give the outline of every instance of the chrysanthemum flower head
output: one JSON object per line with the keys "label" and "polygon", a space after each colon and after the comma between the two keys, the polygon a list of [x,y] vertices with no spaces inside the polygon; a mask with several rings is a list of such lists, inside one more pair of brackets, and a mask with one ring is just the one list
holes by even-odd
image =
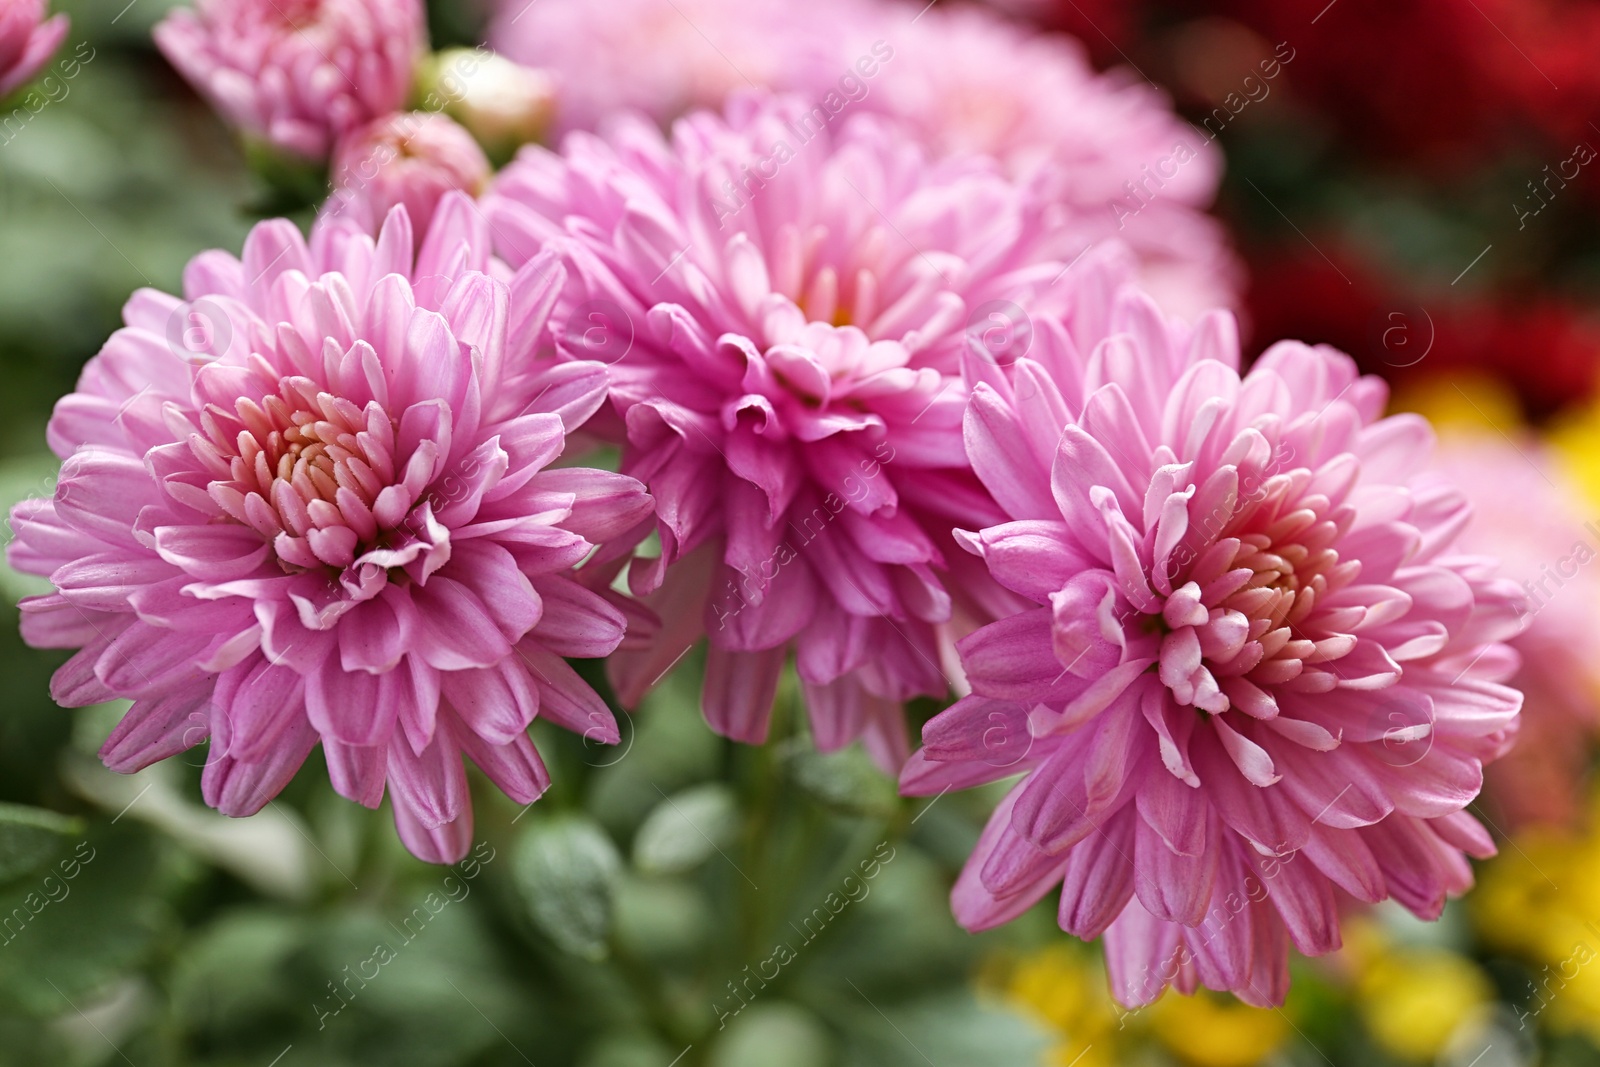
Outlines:
{"label": "chrysanthemum flower head", "polygon": [[1223,167],[1222,153],[1205,133],[1176,115],[1168,98],[1137,73],[1125,67],[1097,73],[1077,40],[1020,27],[979,7],[938,5],[920,14],[889,3],[884,34],[894,47],[893,59],[868,83],[859,107],[901,119],[941,154],[981,153],[999,158],[1015,180],[1033,184],[1037,193],[1073,211],[1073,227],[1086,243],[1119,240],[1140,259],[1140,283],[1168,313],[1190,318],[1236,301],[1242,276],[1220,222],[1205,213],[1215,198]]}
{"label": "chrysanthemum flower head", "polygon": [[[1041,209],[985,160],[931,162],[918,147],[868,115],[842,129],[810,124],[797,99],[749,96],[736,99],[727,117],[701,112],[679,121],[670,140],[640,119],[622,122],[605,138],[577,133],[561,155],[531,148],[503,173],[484,203],[505,255],[514,263],[549,242],[570,270],[552,327],[555,345],[566,358],[612,358],[614,437],[625,444],[622,468],[652,486],[660,516],[666,584],[656,595],[664,639],[650,656],[614,660],[624,701],[632,701],[701,633],[711,638],[704,710],[717,730],[744,741],[762,740],[782,664],[795,651],[819,742],[830,749],[865,733],[885,763],[903,759],[902,700],[946,691],[935,630],[953,610],[946,582],[950,528],[999,515],[968,469],[958,431],[966,394],[957,367],[976,334],[1026,325],[1025,308],[1048,307],[1070,289],[1048,249],[1061,238]],[[659,583],[659,569],[635,565],[638,589]]]}
{"label": "chrysanthemum flower head", "polygon": [[176,8],[154,30],[155,41],[168,60],[233,126],[284,151],[311,160],[325,160],[339,137],[361,125],[404,106],[427,40],[423,6],[418,0],[198,0],[195,9]]}
{"label": "chrysanthemum flower head", "polygon": [[1204,213],[1216,194],[1223,161],[1212,140],[1175,114],[1168,99],[1129,69],[1098,73],[1074,38],[1026,30],[981,7],[913,4],[889,0],[830,0],[802,6],[783,0],[624,0],[599,9],[581,0],[542,0],[532,7],[508,0],[490,34],[497,47],[519,61],[549,69],[558,83],[561,129],[592,129],[621,109],[638,109],[664,124],[694,108],[719,109],[731,94],[755,86],[795,94],[805,101],[806,121],[829,125],[866,112],[897,120],[937,158],[982,154],[998,158],[1008,174],[1071,213],[1079,250],[1088,243],[1118,240],[1139,255],[1142,283],[1168,311],[1188,316],[1236,302],[1241,275],[1221,225]]}
{"label": "chrysanthemum flower head", "polygon": [[563,272],[548,256],[531,261],[507,281],[494,280],[483,216],[462,194],[452,194],[417,254],[405,208],[394,209],[376,242],[348,219],[319,221],[308,244],[289,221],[260,223],[239,258],[209,251],[189,264],[183,299],[145,289],[126,305],[125,321],[54,413],[49,443],[65,462],[55,496],[16,507],[12,565],[51,578],[57,591],[22,602],[24,637],[37,647],[82,649],[56,674],[52,694],[67,707],[128,698],[134,703],[101,752],[110,768],[128,773],[211,739],[202,785],[207,802],[234,817],[255,813],[282,789],[320,740],[335,789],[374,808],[388,789],[401,837],[419,857],[451,863],[467,850],[471,828],[463,755],[521,804],[536,800],[549,781],[526,730],[536,714],[602,741],[617,738],[608,709],[561,658],[606,656],[624,636],[624,612],[568,575],[598,542],[637,525],[651,510],[642,486],[623,475],[552,467],[569,433],[605,401],[605,368],[589,362],[541,368],[527,362]]}
{"label": "chrysanthemum flower head", "polygon": [[1316,955],[1338,947],[1340,901],[1392,899],[1430,919],[1472,880],[1466,856],[1492,853],[1491,839],[1465,808],[1482,786],[1482,766],[1508,747],[1522,698],[1501,684],[1517,663],[1502,641],[1518,632],[1522,593],[1485,559],[1458,554],[1453,545],[1470,512],[1460,492],[1425,469],[1432,435],[1420,417],[1381,418],[1387,390],[1334,350],[1276,344],[1241,379],[1233,319],[1213,313],[1191,329],[1165,320],[1144,295],[1125,290],[1095,315],[1081,314],[1008,375],[984,372],[966,417],[966,443],[976,471],[1011,520],[962,537],[1000,583],[1035,605],[966,637],[958,646],[972,693],[929,723],[902,785],[917,794],[1027,773],[995,813],[952,895],[957,918],[974,930],[1005,922],[1060,887],[1062,928],[1086,939],[1104,934],[1114,990],[1125,1005],[1148,1004],[1167,986],[1229,990],[1255,1005],[1282,1001],[1289,944]]}
{"label": "chrysanthemum flower head", "polygon": [[0,100],[35,77],[52,58],[69,30],[69,18],[63,14],[46,19],[46,0],[9,0],[0,7]]}

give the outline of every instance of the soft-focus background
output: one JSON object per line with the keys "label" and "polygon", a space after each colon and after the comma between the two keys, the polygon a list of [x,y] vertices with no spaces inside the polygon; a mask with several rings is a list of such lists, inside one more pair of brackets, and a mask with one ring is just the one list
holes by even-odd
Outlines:
{"label": "soft-focus background", "polygon": [[[1424,411],[1441,425],[1444,463],[1480,497],[1475,539],[1531,584],[1538,624],[1524,644],[1529,705],[1523,743],[1475,807],[1504,842],[1473,894],[1429,927],[1385,911],[1353,921],[1341,954],[1296,965],[1296,985],[1283,1011],[1249,1009],[1221,996],[1176,997],[1124,1016],[1108,998],[1096,951],[1060,934],[1047,904],[1001,932],[972,938],[949,917],[947,890],[997,793],[905,801],[860,751],[819,758],[800,735],[791,693],[786,741],[750,750],[712,736],[695,707],[698,665],[687,659],[606,750],[553,730],[539,739],[557,785],[527,813],[491,789],[476,790],[482,845],[457,869],[430,868],[403,853],[387,817],[339,800],[311,767],[258,818],[235,824],[198,805],[202,750],[125,779],[92,758],[120,709],[60,710],[48,699],[48,677],[65,655],[28,651],[17,636],[15,601],[37,587],[2,569],[0,799],[29,809],[0,809],[0,1065],[276,1065],[718,1067],[1331,1064],[1576,1065],[1600,1063],[1600,816],[1588,778],[1600,700],[1600,580],[1589,570],[1600,536],[1600,417],[1591,400],[1600,346],[1600,30],[1600,3],[1542,0],[995,0],[1014,17],[1079,37],[1096,63],[1156,82],[1225,152],[1228,168],[1217,210],[1249,270],[1242,315],[1256,347],[1282,336],[1335,344],[1396,384],[1395,406]],[[140,285],[176,289],[184,262],[203,247],[236,248],[265,201],[234,140],[149,44],[168,0],[62,0],[75,25],[60,56],[78,61],[41,108],[0,125],[0,504],[50,492],[55,464],[43,445],[49,408],[116,326],[122,301]],[[435,47],[480,41],[483,0],[439,0],[431,23]],[[1250,75],[1276,56],[1276,77]]]}

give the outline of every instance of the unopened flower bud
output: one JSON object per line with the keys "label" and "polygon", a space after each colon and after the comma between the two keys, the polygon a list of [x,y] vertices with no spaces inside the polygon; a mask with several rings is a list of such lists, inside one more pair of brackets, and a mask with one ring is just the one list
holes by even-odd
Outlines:
{"label": "unopened flower bud", "polygon": [[335,151],[332,171],[335,193],[323,213],[328,214],[349,213],[374,233],[395,204],[404,204],[419,236],[426,233],[439,201],[453,189],[475,196],[482,191],[492,172],[487,157],[470,133],[447,116],[426,111],[391,114],[361,127],[340,141]]}
{"label": "unopened flower bud", "polygon": [[545,72],[520,65],[485,49],[452,48],[436,55],[423,73],[423,106],[449,114],[474,134],[492,158],[507,160],[522,145],[542,138],[551,125],[555,104],[554,82]]}

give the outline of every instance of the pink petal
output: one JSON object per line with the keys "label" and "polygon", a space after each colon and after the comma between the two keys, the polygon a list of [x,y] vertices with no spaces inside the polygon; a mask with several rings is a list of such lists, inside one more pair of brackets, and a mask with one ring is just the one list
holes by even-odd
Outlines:
{"label": "pink petal", "polygon": [[264,656],[256,655],[221,674],[217,679],[214,697],[215,710],[228,725],[228,754],[248,762],[266,759],[288,729],[305,718],[304,678],[287,667],[275,665]]}
{"label": "pink petal", "polygon": [[130,707],[100,750],[100,758],[109,769],[124,774],[135,773],[161,760],[190,749],[209,736],[209,707],[211,687],[208,682],[201,681],[163,696],[137,701]]}
{"label": "pink petal", "polygon": [[471,814],[464,768],[449,727],[441,721],[432,741],[422,753],[416,755],[397,738],[390,743],[388,757],[388,777],[393,805],[397,812],[404,811],[409,820],[425,829],[435,830]]}
{"label": "pink petal", "polygon": [[[951,905],[957,922],[970,931],[976,932],[1004,924],[1033,906],[1060,880],[1063,860],[1049,856],[1016,837],[1012,829],[1014,803],[1017,795],[1015,790],[996,807],[952,890]],[[1006,891],[998,894],[991,891],[983,874],[994,864],[996,852],[1006,848],[1018,850],[1019,860],[1009,865],[1015,872]]]}
{"label": "pink petal", "polygon": [[1186,855],[1173,852],[1145,820],[1139,819],[1135,824],[1133,863],[1137,875],[1134,881],[1134,888],[1143,906],[1156,918],[1189,926],[1197,925],[1204,917],[1217,881],[1219,849],[1201,850],[1198,854]]}
{"label": "pink petal", "polygon": [[492,745],[472,731],[462,733],[462,746],[464,751],[492,781],[517,804],[532,805],[550,786],[550,777],[530,737],[522,734],[506,745]]}
{"label": "pink petal", "polygon": [[523,735],[539,710],[539,689],[519,660],[514,657],[486,669],[447,672],[443,673],[441,692],[465,730],[476,734],[490,745],[498,746],[510,744]]}
{"label": "pink petal", "polygon": [[616,744],[620,739],[620,733],[613,715],[601,697],[560,657],[539,646],[536,640],[528,640],[518,647],[517,654],[538,681],[539,691],[539,710],[542,717],[582,736],[587,743],[602,744]]}
{"label": "pink petal", "polygon": [[363,671],[346,672],[336,658],[329,657],[318,670],[307,675],[305,681],[305,706],[309,720],[319,733],[352,746],[370,747],[386,745],[395,722],[395,708],[380,700],[380,682],[378,677]]}
{"label": "pink petal", "polygon": [[539,579],[536,587],[543,600],[543,616],[532,634],[539,645],[559,655],[574,658],[602,658],[614,651],[621,642],[626,631],[626,617],[604,598],[567,578],[552,576]]}
{"label": "pink petal", "polygon": [[1069,850],[1057,920],[1062,929],[1086,940],[1100,937],[1133,898],[1137,876],[1132,858],[1135,854],[1133,813],[1125,810],[1108,822],[1100,834],[1092,835]]}
{"label": "pink petal", "polygon": [[385,750],[381,747],[362,747],[347,745],[330,737],[324,737],[322,744],[331,782],[337,793],[365,807],[376,809],[380,806],[384,793],[386,770]]}
{"label": "pink petal", "polygon": [[786,648],[757,652],[732,652],[713,647],[708,651],[701,707],[712,729],[723,736],[749,744],[759,744],[765,741],[769,725],[772,706],[783,667],[788,658]]}
{"label": "pink petal", "polygon": [[270,752],[261,761],[247,762],[213,751],[202,775],[202,789],[206,802],[224,814],[234,817],[246,817],[257,813],[281,791],[295,775],[317,742],[317,732],[308,721],[300,720],[290,725]]}
{"label": "pink petal", "polygon": [[442,574],[437,574],[424,586],[414,588],[412,596],[420,623],[411,654],[419,656],[430,666],[443,671],[462,670],[493,665],[510,653],[512,646],[488,605],[467,586]]}

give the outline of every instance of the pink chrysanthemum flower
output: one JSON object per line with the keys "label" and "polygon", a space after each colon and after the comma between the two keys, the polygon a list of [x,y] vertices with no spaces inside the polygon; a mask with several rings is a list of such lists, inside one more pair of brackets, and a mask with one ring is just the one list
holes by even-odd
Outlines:
{"label": "pink chrysanthemum flower", "polygon": [[1074,210],[1073,227],[1089,241],[1121,240],[1140,260],[1139,284],[1169,313],[1193,320],[1206,310],[1235,305],[1242,277],[1221,224],[1204,212],[1214,201],[1223,169],[1223,156],[1209,137],[1174,113],[1170,100],[1131,68],[1096,73],[1078,40],[1021,27],[978,7],[937,5],[913,19],[921,5],[888,4],[894,57],[870,83],[859,106],[904,120],[926,142],[944,154],[981,153],[999,158],[1016,180],[1035,184],[1038,193]]}
{"label": "pink chrysanthemum flower", "polygon": [[[553,340],[562,355],[613,359],[614,438],[626,443],[621,468],[649,484],[659,507],[666,584],[653,599],[666,625],[652,654],[612,660],[620,694],[630,704],[702,633],[711,639],[703,708],[716,730],[742,741],[762,741],[782,665],[796,651],[818,743],[831,750],[863,734],[883,763],[898,766],[906,752],[900,703],[918,694],[945,694],[937,631],[953,610],[945,579],[951,528],[999,514],[972,477],[959,440],[965,390],[956,372],[962,352],[980,338],[997,358],[1028,329],[1024,310],[1049,307],[1070,289],[1047,249],[1062,236],[1040,209],[984,160],[929,164],[918,148],[867,116],[841,130],[805,127],[797,100],[737,97],[727,117],[701,112],[680,121],[670,142],[643,120],[623,121],[606,139],[574,134],[561,156],[533,147],[503,173],[483,203],[509,261],[549,245],[568,263],[569,281],[554,317]],[[636,564],[632,580],[641,592],[660,582],[659,568]]]}
{"label": "pink chrysanthemum flower", "polygon": [[1522,593],[1486,560],[1452,553],[1469,508],[1455,488],[1425,470],[1432,433],[1419,417],[1380,418],[1387,390],[1334,350],[1282,342],[1241,379],[1233,319],[1216,312],[1191,329],[1164,321],[1147,297],[1127,290],[1095,314],[1080,314],[1008,378],[991,372],[974,390],[965,435],[975,469],[1012,521],[963,537],[1000,583],[1037,605],[968,636],[958,646],[972,693],[929,723],[901,784],[919,795],[1028,772],[992,817],[952,894],[956,917],[971,930],[997,926],[1060,887],[1060,926],[1085,939],[1104,934],[1114,993],[1127,1006],[1147,1004],[1167,986],[1229,990],[1255,1005],[1282,1002],[1289,944],[1316,955],[1338,947],[1340,901],[1392,899],[1430,919],[1472,880],[1465,854],[1491,855],[1492,840],[1465,808],[1481,789],[1483,765],[1508,747],[1522,697],[1499,682],[1515,671],[1516,657],[1500,642],[1518,632]]}
{"label": "pink chrysanthemum flower", "polygon": [[483,191],[493,173],[488,158],[470,132],[450,118],[435,112],[405,112],[384,116],[351,132],[339,141],[332,160],[333,194],[321,210],[325,213],[346,214],[375,233],[393,206],[404,204],[418,234],[425,236],[439,202],[452,191],[463,191],[475,197]]}
{"label": "pink chrysanthemum flower", "polygon": [[268,221],[253,229],[240,260],[219,251],[199,255],[186,272],[184,300],[145,289],[126,306],[126,324],[87,367],[77,391],[59,402],[48,435],[64,466],[54,499],[26,501],[14,510],[13,566],[52,578],[57,592],[22,602],[24,637],[36,647],[82,649],[55,676],[52,695],[67,707],[131,698],[135,702],[100,753],[110,768],[128,773],[211,739],[202,785],[207,802],[230,816],[251,815],[278,794],[320,739],[335,789],[371,808],[389,791],[400,836],[419,857],[452,863],[468,849],[472,821],[462,757],[468,757],[520,804],[536,800],[549,781],[526,730],[536,714],[598,740],[615,741],[616,727],[604,704],[561,658],[607,656],[624,637],[624,612],[568,575],[596,544],[645,520],[652,506],[638,482],[606,471],[546,468],[561,454],[567,434],[605,401],[605,368],[578,362],[538,369],[527,361],[563,272],[550,257],[533,260],[505,282],[491,279],[488,234],[472,202],[454,193],[417,254],[404,208],[392,212],[377,242],[347,220],[320,221],[308,244],[289,221]]}
{"label": "pink chrysanthemum flower", "polygon": [[490,35],[497,48],[518,61],[550,70],[558,83],[561,129],[594,129],[620,109],[638,109],[665,123],[694,108],[719,109],[730,93],[753,85],[798,94],[823,125],[866,111],[902,120],[936,155],[992,154],[1018,182],[1028,182],[1074,214],[1074,228],[1086,242],[1118,239],[1140,256],[1142,283],[1169,312],[1192,317],[1209,308],[1235,305],[1241,276],[1221,225],[1204,213],[1216,194],[1223,160],[1212,141],[1174,114],[1169,100],[1129,69],[1097,74],[1078,42],[1064,35],[1033,32],[981,8],[876,0],[823,0],[820,6],[780,0],[625,0],[599,9],[583,0],[507,0]]}
{"label": "pink chrysanthemum flower", "polygon": [[361,125],[404,106],[428,40],[421,0],[198,0],[196,9],[178,8],[154,29],[155,42],[169,61],[232,125],[282,150],[310,160],[325,160],[339,137]]}
{"label": "pink chrysanthemum flower", "polygon": [[65,14],[46,19],[46,0],[6,0],[0,7],[0,100],[34,78],[51,59],[69,31],[69,20]]}
{"label": "pink chrysanthemum flower", "polygon": [[1442,434],[1434,466],[1462,487],[1474,509],[1472,522],[1462,534],[1463,548],[1501,559],[1506,576],[1522,585],[1529,601],[1526,627],[1512,643],[1523,664],[1511,683],[1526,694],[1517,748],[1489,770],[1487,794],[1502,830],[1534,823],[1569,823],[1581,816],[1592,743],[1600,731],[1600,629],[1592,624],[1594,605],[1600,602],[1600,527],[1585,510],[1585,495],[1556,455],[1530,434],[1519,435],[1515,441],[1496,432],[1456,429]]}

